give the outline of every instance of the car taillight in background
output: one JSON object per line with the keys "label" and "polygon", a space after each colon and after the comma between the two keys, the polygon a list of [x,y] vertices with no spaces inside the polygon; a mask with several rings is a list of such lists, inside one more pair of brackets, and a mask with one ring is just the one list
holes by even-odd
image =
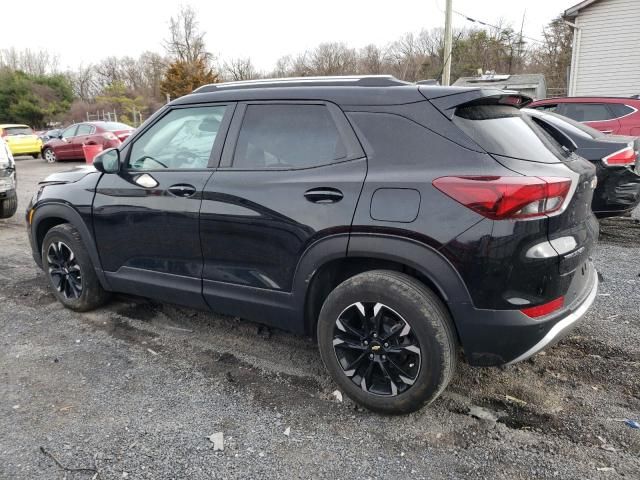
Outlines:
{"label": "car taillight in background", "polygon": [[602,159],[603,163],[607,166],[628,166],[636,164],[636,157],[637,155],[633,148],[633,144],[631,144],[625,148],[611,154],[607,156]]}
{"label": "car taillight in background", "polygon": [[562,177],[526,177],[470,176],[459,176],[455,177],[440,177],[433,181],[433,185],[443,193],[470,209],[488,218],[496,220],[534,218],[555,212],[561,208],[571,188],[571,179]]}

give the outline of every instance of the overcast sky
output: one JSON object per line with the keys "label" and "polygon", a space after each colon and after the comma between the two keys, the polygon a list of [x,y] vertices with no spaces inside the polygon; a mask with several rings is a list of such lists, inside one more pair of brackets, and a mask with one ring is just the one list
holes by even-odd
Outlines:
{"label": "overcast sky", "polygon": [[[250,57],[259,69],[270,70],[280,56],[297,53],[326,41],[342,41],[354,47],[361,47],[369,43],[384,45],[407,32],[443,26],[445,0],[326,0],[309,2],[288,0],[255,1],[229,0],[219,2],[208,0],[185,0],[198,12],[201,28],[207,32],[206,38],[209,49],[220,58]],[[106,56],[138,55],[145,50],[163,52],[162,40],[167,37],[168,19],[179,10],[179,2],[120,0],[95,1],[91,0],[27,0],[3,3],[0,9],[3,19],[0,30],[0,48],[14,46],[18,48],[47,49],[59,56],[62,70],[97,61]],[[540,40],[542,27],[567,8],[579,2],[575,0],[453,0],[454,10],[476,19],[492,24],[501,20],[512,23],[518,31],[526,8],[524,35]],[[454,13],[454,25],[458,27],[479,26]]]}

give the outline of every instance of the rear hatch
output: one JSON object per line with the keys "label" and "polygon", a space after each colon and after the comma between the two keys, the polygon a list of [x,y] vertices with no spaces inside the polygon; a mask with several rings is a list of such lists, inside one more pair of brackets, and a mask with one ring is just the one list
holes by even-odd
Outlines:
{"label": "rear hatch", "polygon": [[39,141],[39,137],[34,133],[30,127],[26,126],[3,127],[3,137],[5,141],[13,151],[21,151],[25,148],[27,149],[32,148],[29,152],[35,152],[39,150],[39,148],[33,148],[33,147],[38,145]]}
{"label": "rear hatch", "polygon": [[[506,93],[483,96],[480,92],[475,99],[470,99],[468,91],[464,95],[466,102],[456,105],[454,96],[430,101],[455,123],[455,125],[498,162],[518,175],[546,180],[550,185],[565,187],[564,192],[560,187],[558,196],[548,195],[539,205],[538,215],[534,209],[528,219],[521,215],[516,223],[495,222],[494,233],[513,236],[512,241],[520,242],[523,258],[531,245],[540,245],[539,233],[546,232],[547,240],[557,254],[553,256],[558,268],[555,274],[546,278],[547,273],[540,270],[534,275],[545,275],[543,286],[537,285],[542,301],[546,295],[542,291],[562,291],[565,295],[565,307],[582,299],[576,297],[583,295],[585,284],[590,281],[593,274],[589,259],[598,236],[598,224],[591,210],[591,203],[596,182],[596,170],[593,164],[572,153],[574,145],[564,134],[552,128],[545,129],[517,108],[527,103],[527,97]],[[520,269],[532,268],[528,259],[514,259]]]}

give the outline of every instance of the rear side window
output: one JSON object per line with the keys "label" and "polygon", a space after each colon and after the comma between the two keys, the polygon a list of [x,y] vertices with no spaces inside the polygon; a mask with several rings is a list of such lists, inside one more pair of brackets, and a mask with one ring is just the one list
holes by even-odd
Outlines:
{"label": "rear side window", "polygon": [[326,105],[291,105],[261,104],[263,105],[248,105],[242,123],[231,167],[245,169],[269,169],[274,168],[287,169],[306,168],[323,165],[346,159],[346,150],[338,130]]}
{"label": "rear side window", "polygon": [[537,110],[548,112],[555,112],[557,109],[558,105],[556,104],[546,104],[534,107],[531,108],[535,108]]}
{"label": "rear side window", "polygon": [[616,118],[622,117],[629,114],[634,112],[636,110],[628,105],[616,103],[611,103],[613,104],[609,104],[609,107],[613,112]]}
{"label": "rear side window", "polygon": [[604,121],[612,119],[616,117],[606,104],[588,103],[567,103],[562,105],[562,109],[557,112],[579,122],[594,121]]}
{"label": "rear side window", "polygon": [[487,152],[503,156],[546,163],[557,163],[563,161],[567,154],[556,140],[530,118],[514,107],[497,105],[476,105],[457,108],[453,119],[454,123]]}

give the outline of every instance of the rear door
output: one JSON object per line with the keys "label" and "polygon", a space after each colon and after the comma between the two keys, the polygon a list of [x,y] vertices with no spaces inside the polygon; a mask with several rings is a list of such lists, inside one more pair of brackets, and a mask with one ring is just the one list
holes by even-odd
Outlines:
{"label": "rear door", "polygon": [[[366,173],[366,158],[342,111],[335,105],[323,102],[249,102],[238,105],[225,146],[221,164],[205,187],[200,219],[204,260],[203,291],[205,298],[212,308],[248,318],[255,317],[256,298],[273,298],[290,291],[297,264],[306,249],[320,239],[330,236],[338,237],[346,249],[351,222]],[[277,314],[276,308],[260,305],[261,321],[284,327],[285,316]]]}
{"label": "rear door", "polygon": [[82,148],[84,144],[95,143],[91,141],[91,136],[95,131],[95,127],[89,124],[79,124],[76,133],[71,142],[73,151],[74,158],[84,158],[84,152]]}
{"label": "rear door", "polygon": [[620,122],[616,119],[617,115],[608,104],[602,103],[586,103],[572,102],[561,104],[556,112],[579,122],[585,123],[594,128],[607,134],[618,133],[620,126]]}
{"label": "rear door", "polygon": [[172,107],[139,134],[121,153],[124,164],[118,174],[104,174],[97,185],[93,208],[94,229],[103,268],[114,290],[127,292],[179,304],[204,307],[201,285],[202,273],[202,254],[199,231],[199,215],[204,187],[213,172],[212,165],[217,165],[234,104],[211,104],[199,106]]}

